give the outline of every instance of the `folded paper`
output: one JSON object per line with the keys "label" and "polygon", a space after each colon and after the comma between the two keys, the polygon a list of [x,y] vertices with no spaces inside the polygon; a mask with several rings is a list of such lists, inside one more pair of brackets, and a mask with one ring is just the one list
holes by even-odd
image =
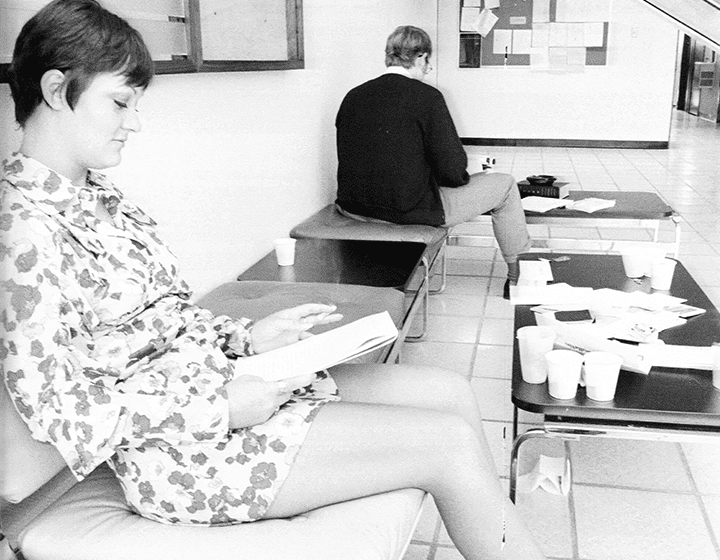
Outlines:
{"label": "folded paper", "polygon": [[517,482],[517,491],[523,493],[529,493],[540,488],[552,494],[567,496],[571,485],[571,471],[569,458],[561,457],[552,457],[541,455],[532,470],[526,474],[519,476]]}

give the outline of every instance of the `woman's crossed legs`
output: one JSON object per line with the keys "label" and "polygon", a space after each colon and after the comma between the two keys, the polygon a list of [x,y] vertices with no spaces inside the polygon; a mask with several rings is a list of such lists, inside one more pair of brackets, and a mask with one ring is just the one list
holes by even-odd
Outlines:
{"label": "woman's crossed legs", "polygon": [[[334,368],[332,372],[343,398],[343,402],[326,404],[318,415],[287,479],[269,510],[267,517],[287,517],[326,505],[402,488],[421,488],[433,496],[449,534],[461,554],[468,559],[512,558],[535,559],[544,558],[512,504],[501,488],[482,429],[481,418],[468,382],[453,372],[433,368],[381,365],[346,365]],[[502,547],[503,531],[506,543]]]}

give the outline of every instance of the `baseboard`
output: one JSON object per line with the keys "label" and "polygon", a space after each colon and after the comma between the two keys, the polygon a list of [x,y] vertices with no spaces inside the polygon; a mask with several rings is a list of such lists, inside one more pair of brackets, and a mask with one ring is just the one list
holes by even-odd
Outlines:
{"label": "baseboard", "polygon": [[461,140],[464,145],[475,146],[503,146],[526,147],[559,147],[582,148],[611,148],[634,149],[668,149],[669,145],[669,141],[632,141],[610,140],[584,140],[562,139],[527,139],[462,137]]}

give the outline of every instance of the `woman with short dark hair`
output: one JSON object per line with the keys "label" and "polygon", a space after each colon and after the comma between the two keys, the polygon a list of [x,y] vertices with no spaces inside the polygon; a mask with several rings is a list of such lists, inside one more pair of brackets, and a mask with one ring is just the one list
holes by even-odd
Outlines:
{"label": "woman with short dark hair", "polygon": [[466,558],[542,558],[516,512],[502,492],[481,427],[481,419],[467,381],[454,373],[427,368],[349,365],[274,382],[243,374],[243,357],[299,341],[313,325],[338,321],[334,306],[308,303],[256,321],[218,317],[188,302],[191,293],[178,274],[178,262],[156,233],[155,223],[96,170],[119,164],[121,151],[130,134],[140,129],[137,107],[151,76],[148,54],[137,32],[92,0],[56,0],[43,9],[22,29],[12,64],[13,94],[23,132],[21,150],[4,162],[0,185],[0,224],[2,228],[0,342],[4,380],[17,409],[35,439],[53,444],[80,481],[105,461],[115,470],[129,504],[141,515],[168,524],[217,525],[291,516],[322,506],[397,489],[417,487],[433,494],[452,539]]}

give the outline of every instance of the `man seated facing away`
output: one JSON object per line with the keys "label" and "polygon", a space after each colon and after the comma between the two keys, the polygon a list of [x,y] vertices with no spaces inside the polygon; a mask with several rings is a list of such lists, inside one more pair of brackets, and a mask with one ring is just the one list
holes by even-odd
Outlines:
{"label": "man seated facing away", "polygon": [[505,284],[504,297],[508,298],[509,285],[516,283],[519,274],[518,255],[530,249],[530,242],[517,184],[512,176],[499,173],[467,174],[468,160],[443,96],[437,89],[422,82],[432,68],[429,61],[432,51],[431,39],[424,30],[411,26],[399,26],[387,39],[385,61],[387,68],[384,74],[351,90],[343,100],[336,118],[338,165],[338,193],[336,204],[342,214],[358,220],[383,221],[401,224],[421,224],[450,227],[462,223],[487,212],[491,212],[494,234],[508,268],[508,278]]}

